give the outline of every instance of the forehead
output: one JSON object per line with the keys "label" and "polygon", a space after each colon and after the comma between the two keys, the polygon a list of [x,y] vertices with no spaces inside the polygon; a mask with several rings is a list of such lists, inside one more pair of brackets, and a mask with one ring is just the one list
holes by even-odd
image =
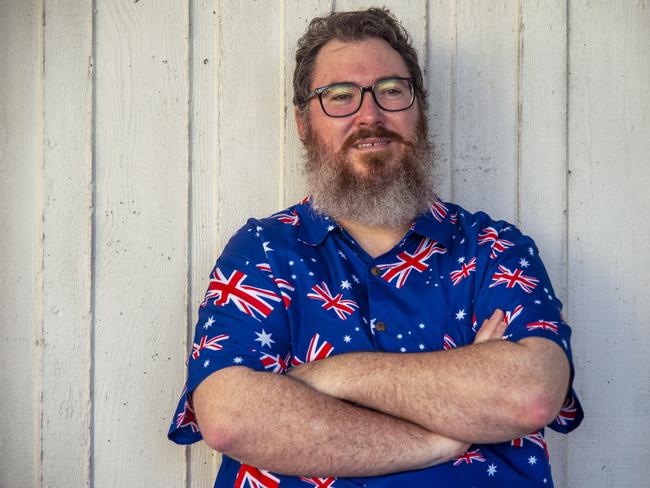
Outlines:
{"label": "forehead", "polygon": [[370,85],[379,79],[391,76],[410,77],[409,73],[405,63],[400,54],[396,51],[383,39],[374,38],[351,42],[336,40],[329,41],[320,50],[317,56],[312,82],[312,88],[344,81],[351,81],[361,85]]}

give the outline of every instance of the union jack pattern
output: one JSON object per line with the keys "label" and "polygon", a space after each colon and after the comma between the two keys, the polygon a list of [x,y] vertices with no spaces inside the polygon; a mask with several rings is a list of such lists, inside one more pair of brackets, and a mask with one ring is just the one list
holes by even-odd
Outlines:
{"label": "union jack pattern", "polygon": [[310,341],[307,351],[306,360],[302,361],[294,355],[290,363],[295,366],[302,364],[319,360],[324,359],[330,356],[334,349],[332,345],[326,341],[323,341],[319,346],[320,334],[315,334]]}
{"label": "union jack pattern", "polygon": [[343,295],[340,293],[335,296],[331,293],[326,283],[322,281],[320,285],[315,285],[311,288],[313,293],[308,293],[307,297],[324,302],[322,306],[325,310],[333,310],[341,320],[346,320],[348,315],[351,315],[358,307],[357,303],[353,300],[343,299]]}
{"label": "union jack pattern", "polygon": [[444,350],[450,350],[454,348],[458,347],[452,337],[447,334],[443,334],[443,346]]}
{"label": "union jack pattern", "polygon": [[223,349],[223,345],[219,344],[219,342],[226,340],[230,337],[225,334],[221,334],[216,336],[209,339],[207,335],[205,335],[200,339],[199,343],[193,343],[192,350],[192,355],[193,359],[197,359],[200,355],[200,352],[204,349],[218,351]]}
{"label": "union jack pattern", "polygon": [[458,284],[465,278],[469,277],[470,272],[476,272],[476,257],[474,257],[467,263],[462,263],[461,269],[450,272],[450,277],[454,286]]}
{"label": "union jack pattern", "polygon": [[572,394],[571,396],[566,399],[560,411],[556,417],[555,421],[563,426],[567,426],[576,419],[577,413],[576,403]]}
{"label": "union jack pattern", "polygon": [[333,477],[322,478],[318,478],[314,477],[315,478],[300,477],[300,480],[305,482],[315,487],[320,488],[335,488],[334,482],[337,480]]}
{"label": "union jack pattern", "polygon": [[289,281],[279,278],[273,279],[280,290],[282,298],[284,305],[287,310],[291,302],[291,295],[288,293],[295,291],[295,287],[293,287]]}
{"label": "union jack pattern", "polygon": [[525,441],[527,440],[540,447],[544,450],[547,460],[549,457],[548,449],[544,438],[542,432],[538,430],[532,433],[522,437],[515,439],[511,441],[511,445],[518,448],[522,447]]}
{"label": "union jack pattern", "polygon": [[[552,298],[552,287],[532,240],[508,223],[492,220],[482,212],[473,214],[452,203],[435,202],[413,221],[396,247],[372,259],[334,219],[324,216],[307,201],[264,219],[252,219],[232,237],[213,269],[187,357],[187,379],[170,424],[169,439],[184,445],[203,439],[192,402],[193,391],[212,373],[235,365],[264,374],[284,375],[292,368],[306,368],[313,361],[335,362],[334,355],[368,351],[386,352],[384,377],[390,382],[396,354],[461,349],[474,343],[480,323],[498,308],[504,311],[508,338],[515,342],[527,337],[543,337],[560,345],[571,363],[570,328],[561,317],[560,303]],[[246,464],[224,455],[215,488],[263,488],[279,486],[349,488],[365,484],[367,488],[387,488],[391,486],[502,486],[552,486],[549,462],[539,449],[547,450],[542,429],[526,436],[498,444],[474,444],[462,455],[433,467],[404,473],[350,479],[317,473],[291,477]],[[566,434],[580,425],[584,413],[574,391],[569,388],[568,399],[549,428]],[[253,390],[247,392],[249,404],[236,406],[242,415],[261,407],[278,417],[291,403],[267,402]],[[278,437],[273,424],[259,423],[261,440],[273,447]],[[316,438],[304,440],[327,456],[327,440]],[[303,449],[303,440],[295,440],[295,449]],[[462,377],[452,376],[450,385],[462,381]]]}
{"label": "union jack pattern", "polygon": [[253,488],[278,488],[280,483],[280,479],[272,474],[268,471],[262,469],[258,469],[252,466],[246,464],[242,464],[237,474],[235,482],[235,488],[242,488],[246,487]]}
{"label": "union jack pattern", "polygon": [[558,326],[557,322],[551,321],[540,320],[538,321],[529,323],[525,326],[529,330],[535,330],[539,329],[546,330],[553,332],[554,334],[558,334]]}
{"label": "union jack pattern", "polygon": [[432,215],[438,222],[442,222],[446,216],[448,212],[448,207],[441,201],[437,200],[431,204],[430,209]]}
{"label": "union jack pattern", "polygon": [[471,464],[475,461],[480,462],[485,462],[485,458],[481,452],[480,454],[480,449],[475,449],[477,450],[468,451],[459,457],[454,460],[453,466],[458,466],[464,463],[467,464]]}
{"label": "union jack pattern", "polygon": [[511,241],[504,239],[498,239],[498,233],[494,227],[487,227],[482,230],[480,236],[479,234],[478,242],[480,246],[485,245],[483,244],[491,243],[492,247],[491,251],[490,258],[495,259],[498,253],[505,251],[509,247],[515,245]]}
{"label": "union jack pattern", "polygon": [[397,255],[398,261],[390,264],[380,264],[376,266],[380,269],[387,270],[382,274],[382,278],[389,282],[396,280],[395,286],[399,289],[403,286],[412,270],[421,273],[427,269],[429,265],[426,261],[434,254],[444,254],[447,250],[437,242],[427,238],[423,238],[414,252],[410,253],[406,251],[402,251]]}
{"label": "union jack pattern", "polygon": [[540,281],[533,277],[524,275],[522,269],[515,269],[514,272],[502,265],[498,265],[499,272],[494,273],[492,279],[494,282],[488,286],[491,288],[505,283],[506,288],[512,288],[518,285],[523,290],[527,293],[532,293],[532,292]]}
{"label": "union jack pattern", "polygon": [[217,306],[223,306],[229,303],[233,303],[239,310],[254,318],[256,313],[265,318],[273,311],[273,306],[266,300],[277,301],[281,301],[280,297],[272,291],[256,287],[242,284],[247,277],[247,275],[238,270],[234,270],[227,279],[223,273],[219,268],[216,268],[212,275],[206,296],[201,306],[205,307],[210,300],[214,298],[213,304]]}
{"label": "union jack pattern", "polygon": [[266,353],[262,353],[260,360],[262,364],[266,370],[271,370],[272,373],[279,374],[283,374],[287,370],[290,357],[289,353],[284,359],[278,354],[273,355]]}

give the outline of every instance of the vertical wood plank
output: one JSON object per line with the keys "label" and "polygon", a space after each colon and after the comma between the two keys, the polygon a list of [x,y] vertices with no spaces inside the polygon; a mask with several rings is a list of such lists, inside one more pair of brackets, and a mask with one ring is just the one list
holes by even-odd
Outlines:
{"label": "vertical wood plank", "polygon": [[251,216],[264,217],[278,208],[278,203],[281,150],[281,137],[276,130],[284,124],[284,106],[281,74],[284,69],[283,59],[282,14],[275,0],[265,0],[256,2],[253,16],[251,10],[250,3],[244,0],[238,0],[221,3],[221,61],[219,73],[219,196],[218,221],[219,249],[223,247],[232,234]]}
{"label": "vertical wood plank", "polygon": [[615,10],[607,0],[571,0],[569,15],[569,172],[569,305],[574,326],[578,389],[587,413],[583,426],[568,441],[568,486],[581,488],[596,484],[603,487],[633,487],[646,485],[650,476],[650,464],[644,461],[650,429],[650,369],[648,365],[650,306],[648,299],[650,259],[650,221],[648,217],[650,206],[650,93],[647,86],[650,74],[650,1],[619,2]]}
{"label": "vertical wood plank", "polygon": [[165,440],[171,413],[174,409],[184,377],[177,362],[185,353],[187,313],[188,145],[188,3],[170,0],[154,2],[98,1],[96,7],[96,235],[94,420],[94,486],[185,486],[184,452]]}
{"label": "vertical wood plank", "polygon": [[496,0],[488,2],[476,2],[469,0],[458,0],[457,5],[456,102],[453,181],[452,186],[452,198],[470,211],[483,210],[497,218],[516,222],[517,150],[517,121],[518,117],[517,96],[517,76],[518,24],[516,3],[509,0]]}
{"label": "vertical wood plank", "polygon": [[[188,316],[188,327],[189,341],[193,336],[193,329],[198,317],[198,308],[207,287],[208,276],[216,258],[217,246],[217,229],[218,153],[217,115],[219,110],[218,89],[218,72],[220,60],[219,45],[219,33],[220,6],[218,0],[191,0],[191,44],[190,69],[191,91],[190,138],[190,174],[191,180],[190,199],[190,285]],[[188,487],[195,488],[212,486],[221,456],[202,442],[189,446]],[[181,358],[174,358],[175,363],[182,368],[182,375],[187,374]],[[188,353],[186,345],[186,358]]]}
{"label": "vertical wood plank", "polygon": [[455,117],[456,47],[456,12],[455,3],[445,0],[430,0],[428,4],[427,23],[428,27],[427,40],[427,51],[426,66],[425,78],[429,95],[429,127],[431,139],[434,144],[436,160],[435,175],[435,189],[438,196],[443,200],[448,201],[453,199],[451,186],[452,178]]}
{"label": "vertical wood plank", "polygon": [[42,214],[41,120],[42,44],[42,6],[37,0],[0,2],[0,110],[0,167],[2,171],[0,183],[0,282],[3,286],[0,298],[0,389],[3,398],[0,402],[0,486],[36,487],[40,479],[40,447],[39,443],[40,403],[40,363],[42,232],[40,225]]}
{"label": "vertical wood plank", "polygon": [[43,377],[42,408],[42,486],[90,486],[90,458],[91,400],[90,396],[91,346],[91,322],[92,158],[92,1],[69,3],[61,0],[46,0],[44,12],[44,58],[43,157],[45,201],[44,215]]}
{"label": "vertical wood plank", "polygon": [[332,10],[332,0],[316,0],[308,2],[301,0],[286,0],[285,11],[285,26],[284,49],[286,54],[285,71],[285,110],[286,116],[284,130],[284,174],[282,207],[299,202],[308,192],[303,177],[303,147],[298,135],[294,117],[293,93],[293,77],[295,66],[295,57],[297,41],[304,33],[309,23],[313,18],[327,15]]}
{"label": "vertical wood plank", "polygon": [[[519,189],[518,194],[519,224],[524,232],[534,237],[554,287],[556,295],[564,302],[567,296],[566,277],[566,85],[566,65],[567,61],[566,42],[566,0],[536,0],[531,2],[520,2],[520,35],[519,103],[520,110],[519,131]],[[557,434],[547,428],[546,435],[549,445],[554,482],[558,488],[566,486],[566,436]],[[565,309],[565,315],[569,315],[571,311]]]}

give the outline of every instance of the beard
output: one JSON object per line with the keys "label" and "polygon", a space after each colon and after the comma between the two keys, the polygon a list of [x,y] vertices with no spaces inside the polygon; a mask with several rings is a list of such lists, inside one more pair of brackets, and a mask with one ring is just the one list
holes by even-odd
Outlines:
{"label": "beard", "polygon": [[[353,220],[369,226],[385,226],[398,227],[411,222],[420,214],[427,210],[436,197],[433,187],[434,181],[434,164],[433,149],[428,140],[428,133],[425,115],[421,112],[414,140],[405,140],[398,134],[381,127],[370,129],[361,129],[346,139],[339,151],[334,152],[322,142],[307,123],[304,145],[306,154],[305,172],[313,208],[319,213],[330,216],[337,220]],[[364,172],[357,171],[347,155],[350,148],[357,140],[370,137],[390,138],[391,146],[401,144],[401,153],[395,161],[394,147],[383,151],[360,156],[361,164],[366,167]]]}

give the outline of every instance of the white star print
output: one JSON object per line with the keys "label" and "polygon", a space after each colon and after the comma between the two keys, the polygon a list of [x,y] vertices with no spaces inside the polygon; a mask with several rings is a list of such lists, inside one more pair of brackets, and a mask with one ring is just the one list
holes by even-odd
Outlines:
{"label": "white star print", "polygon": [[535,456],[531,456],[528,458],[528,462],[531,466],[532,465],[536,464],[537,460]]}
{"label": "white star print", "polygon": [[211,327],[215,321],[213,317],[214,316],[210,316],[209,318],[204,325],[203,327],[206,331],[209,327]]}
{"label": "white star print", "polygon": [[235,364],[239,364],[243,362],[243,359],[240,357],[238,356],[234,358],[233,361]]}
{"label": "white star print", "polygon": [[288,264],[291,266],[295,265],[294,264],[294,261],[292,260],[290,260]]}
{"label": "white star print", "polygon": [[460,244],[463,244],[465,242],[465,238],[463,238],[460,242]]}
{"label": "white star print", "polygon": [[311,258],[312,263],[313,262],[314,262],[318,261],[314,258]]}
{"label": "white star print", "polygon": [[534,303],[539,305],[540,303],[541,305],[541,301],[539,300],[534,300]]}
{"label": "white star print", "polygon": [[351,276],[353,280],[353,282],[354,280],[356,284],[360,283],[360,281],[358,277],[356,275],[352,274]]}
{"label": "white star print", "polygon": [[400,350],[400,352],[404,352],[402,353],[406,352],[406,348],[405,347],[401,347]]}
{"label": "white star print", "polygon": [[402,339],[403,337],[404,336],[400,333],[399,335],[398,333],[396,337],[399,339]]}
{"label": "white star print", "polygon": [[545,293],[549,293],[549,292],[548,288],[544,287],[543,289]]}
{"label": "white star print", "polygon": [[424,329],[425,328],[425,324],[424,323],[420,323],[419,326],[420,329]]}
{"label": "white star print", "polygon": [[263,248],[264,252],[269,252],[273,251],[273,249],[269,247],[269,245],[270,241],[265,241],[267,242],[263,242]]}
{"label": "white star print", "polygon": [[493,476],[496,474],[497,470],[497,468],[495,464],[490,464],[487,470],[488,476]]}
{"label": "white star print", "polygon": [[263,328],[261,334],[256,332],[255,333],[258,337],[254,340],[260,342],[262,347],[267,346],[270,348],[272,343],[275,343],[275,341],[271,339],[272,333],[267,334]]}
{"label": "white star print", "polygon": [[344,342],[347,343],[351,342],[351,336],[347,335],[345,335],[343,339]]}
{"label": "white star print", "polygon": [[424,350],[425,348],[424,344],[419,344],[419,346],[418,346],[420,350]]}
{"label": "white star print", "polygon": [[525,268],[529,266],[529,263],[525,258],[521,258],[519,262],[520,266],[523,268]]}
{"label": "white star print", "polygon": [[294,278],[294,281],[297,277],[297,275],[293,274],[291,276],[293,280]]}
{"label": "white star print", "polygon": [[341,258],[345,260],[347,260],[347,256],[341,251],[339,249],[338,253]]}
{"label": "white star print", "polygon": [[463,263],[465,261],[465,257],[463,256],[461,257],[459,257],[457,261],[459,263]]}
{"label": "white star print", "polygon": [[534,251],[532,247],[529,247],[528,250],[530,256],[534,256]]}
{"label": "white star print", "polygon": [[564,345],[565,349],[568,349],[568,345],[566,340],[564,339],[562,339],[563,347]]}
{"label": "white star print", "polygon": [[355,331],[359,332],[358,331],[360,330],[359,327],[355,327]]}
{"label": "white star print", "polygon": [[466,313],[463,308],[456,313],[455,317],[457,320],[461,320],[465,318]]}
{"label": "white star print", "polygon": [[314,276],[314,273],[310,271],[308,274],[310,276]]}
{"label": "white star print", "polygon": [[502,232],[504,232],[510,230],[511,230],[511,226],[508,226],[504,228],[503,227]]}
{"label": "white star print", "polygon": [[335,229],[335,226],[333,225],[329,225],[327,228],[327,230],[331,232],[331,231]]}
{"label": "white star print", "polygon": [[340,285],[342,289],[347,289],[351,288],[351,285],[349,281],[347,280],[343,280]]}
{"label": "white star print", "polygon": [[258,231],[258,232],[263,230],[263,227],[259,226],[256,226],[256,231]]}
{"label": "white star print", "polygon": [[204,361],[203,366],[205,368],[207,368],[209,366],[210,362],[210,360],[208,359]]}
{"label": "white star print", "polygon": [[375,331],[376,325],[375,327],[376,318],[372,318],[370,322],[370,327],[372,335],[375,335]]}

